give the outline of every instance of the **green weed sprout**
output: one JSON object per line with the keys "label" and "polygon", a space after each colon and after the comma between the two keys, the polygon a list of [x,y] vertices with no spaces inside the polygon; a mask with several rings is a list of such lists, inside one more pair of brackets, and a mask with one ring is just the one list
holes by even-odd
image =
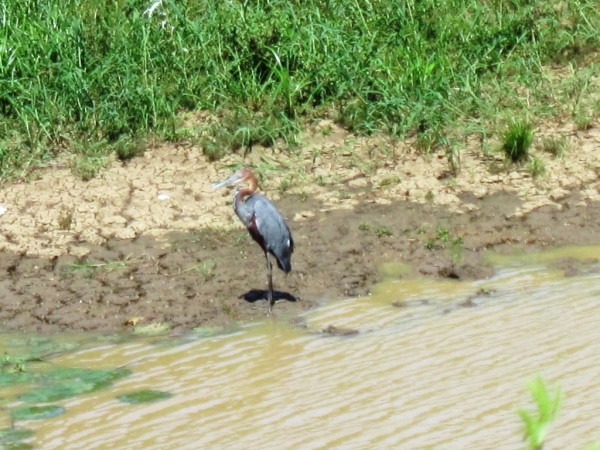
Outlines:
{"label": "green weed sprout", "polygon": [[532,157],[529,162],[529,169],[533,178],[537,178],[543,175],[546,171],[545,165],[542,159],[538,157]]}
{"label": "green weed sprout", "polygon": [[553,394],[548,391],[545,383],[539,375],[527,383],[527,386],[532,395],[537,407],[537,411],[532,412],[519,408],[518,413],[525,427],[525,435],[524,439],[527,443],[528,450],[541,450],[550,427],[557,415],[560,408],[562,397],[562,393],[559,386]]}
{"label": "green weed sprout", "polygon": [[512,121],[504,135],[503,144],[503,149],[506,156],[508,158],[514,163],[520,162],[524,160],[528,157],[530,148],[533,140],[533,133],[531,125],[524,121]]}
{"label": "green weed sprout", "polygon": [[556,158],[561,158],[564,154],[567,144],[567,140],[565,136],[558,137],[548,137],[542,140],[542,149],[546,152],[552,154]]}
{"label": "green weed sprout", "polygon": [[463,244],[464,242],[462,237],[458,236],[452,240],[451,253],[451,258],[452,262],[457,263],[458,263],[462,260],[463,256]]}

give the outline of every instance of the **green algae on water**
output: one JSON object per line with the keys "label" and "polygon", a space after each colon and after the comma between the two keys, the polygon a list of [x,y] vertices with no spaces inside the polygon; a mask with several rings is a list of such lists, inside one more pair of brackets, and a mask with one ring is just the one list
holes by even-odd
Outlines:
{"label": "green algae on water", "polygon": [[133,404],[154,402],[156,401],[165,400],[172,397],[173,394],[167,392],[155,390],[143,390],[117,396],[119,397],[116,398],[122,402]]}
{"label": "green algae on water", "polygon": [[52,418],[62,414],[67,410],[63,407],[58,405],[46,405],[44,406],[37,406],[25,407],[19,408],[12,410],[11,415],[14,420],[38,420]]}
{"label": "green algae on water", "polygon": [[19,400],[29,403],[43,403],[54,402],[85,393],[93,392],[110,387],[114,381],[130,375],[132,371],[125,368],[120,368],[112,370],[98,370],[64,367],[60,367],[56,369],[40,375],[40,387],[19,396]]}
{"label": "green algae on water", "polygon": [[11,445],[8,444],[13,444],[33,436],[33,431],[29,429],[23,428],[5,428],[0,430],[0,448],[4,449],[6,447]]}

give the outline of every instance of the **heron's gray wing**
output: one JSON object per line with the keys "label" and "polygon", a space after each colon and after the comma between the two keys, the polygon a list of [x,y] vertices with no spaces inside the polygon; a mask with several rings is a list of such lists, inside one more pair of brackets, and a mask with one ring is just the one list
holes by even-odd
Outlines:
{"label": "heron's gray wing", "polygon": [[254,221],[257,230],[263,240],[266,250],[276,256],[278,267],[287,273],[291,270],[291,257],[294,247],[294,243],[289,229],[283,217],[274,205],[264,196],[255,194],[246,200],[252,203],[247,206],[251,206],[254,212]]}

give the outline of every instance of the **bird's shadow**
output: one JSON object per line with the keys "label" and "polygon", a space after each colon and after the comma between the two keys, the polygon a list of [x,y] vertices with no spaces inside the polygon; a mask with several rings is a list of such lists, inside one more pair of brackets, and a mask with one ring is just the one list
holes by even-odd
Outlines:
{"label": "bird's shadow", "polygon": [[[268,300],[268,290],[252,289],[246,293],[239,296],[238,298],[243,299],[250,303],[253,303],[259,300]],[[280,300],[284,300],[292,302],[296,302],[298,299],[289,293],[275,290],[273,290],[273,296],[275,301]]]}

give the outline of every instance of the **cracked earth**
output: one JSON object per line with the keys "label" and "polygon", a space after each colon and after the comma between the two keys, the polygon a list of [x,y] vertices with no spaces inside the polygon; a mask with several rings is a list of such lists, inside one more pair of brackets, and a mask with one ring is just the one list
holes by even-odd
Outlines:
{"label": "cracked earth", "polygon": [[196,143],[150,145],[144,155],[125,163],[114,161],[92,181],[81,181],[59,164],[39,171],[31,182],[6,184],[0,188],[0,285],[0,321],[5,330],[54,332],[64,330],[123,330],[139,324],[164,324],[180,330],[256,319],[265,315],[266,307],[260,296],[266,280],[263,256],[233,215],[230,192],[212,191],[211,184],[228,176],[237,164],[251,164],[261,179],[262,193],[272,199],[287,219],[297,245],[290,277],[277,272],[274,287],[297,301],[281,300],[274,308],[279,315],[294,316],[326,300],[368,294],[371,285],[381,278],[380,263],[405,262],[413,271],[401,276],[430,276],[462,279],[488,277],[494,270],[485,263],[489,251],[509,252],[521,245],[531,252],[547,246],[593,244],[600,240],[600,180],[600,136],[597,123],[585,132],[558,123],[536,132],[536,144],[545,136],[567,136],[567,152],[559,160],[534,148],[546,165],[546,174],[534,180],[526,166],[507,166],[498,152],[483,153],[478,138],[469,139],[461,153],[461,171],[451,175],[445,154],[419,155],[413,142],[396,142],[381,136],[359,138],[337,127],[330,121],[322,121],[302,137],[300,148],[291,152],[256,147],[246,158],[235,154],[216,163],[208,163]]}

